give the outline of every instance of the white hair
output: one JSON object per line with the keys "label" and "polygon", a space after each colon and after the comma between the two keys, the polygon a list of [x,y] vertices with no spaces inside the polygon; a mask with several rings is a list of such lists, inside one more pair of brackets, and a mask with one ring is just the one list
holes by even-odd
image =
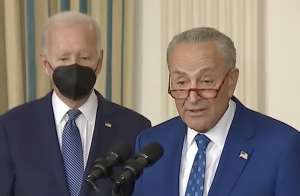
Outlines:
{"label": "white hair", "polygon": [[70,26],[78,24],[83,24],[83,23],[87,24],[91,24],[95,33],[95,34],[97,41],[98,55],[101,49],[101,33],[100,29],[98,25],[94,19],[88,15],[73,11],[65,11],[53,15],[46,21],[42,29],[41,36],[42,52],[45,56],[47,53],[48,35],[48,31],[50,27],[57,26]]}
{"label": "white hair", "polygon": [[210,41],[215,42],[221,54],[225,60],[227,69],[231,69],[235,68],[236,64],[236,50],[234,44],[234,43],[229,37],[224,34],[213,28],[205,27],[197,27],[199,28],[194,28],[181,33],[173,37],[172,41],[169,44],[167,51],[167,62],[169,62],[169,58],[176,45],[182,43],[199,43],[208,42]]}

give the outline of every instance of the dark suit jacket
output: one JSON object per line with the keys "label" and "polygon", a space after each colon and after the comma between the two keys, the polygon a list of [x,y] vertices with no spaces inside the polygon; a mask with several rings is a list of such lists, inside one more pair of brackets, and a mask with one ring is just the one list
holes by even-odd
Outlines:
{"label": "dark suit jacket", "polygon": [[[300,133],[296,130],[285,124],[271,118],[248,109],[244,106],[235,98],[233,100],[236,104],[236,110],[233,121],[226,139],[224,147],[217,170],[212,183],[208,196],[300,196]],[[144,146],[151,142],[160,142],[164,149],[164,154],[160,160],[153,166],[145,169],[142,175],[135,184],[135,191],[133,196],[179,196],[179,174],[180,170],[182,149],[187,127],[179,116],[164,123],[144,131],[138,136],[136,144],[136,151],[138,151]],[[239,157],[242,150],[248,154],[248,159],[244,159]]]}
{"label": "dark suit jacket", "polygon": [[[60,149],[58,141],[52,105],[52,92],[42,98],[22,105],[21,105],[7,112],[0,117],[0,196],[69,196]],[[98,99],[98,106],[94,132],[88,160],[84,177],[80,196],[89,196],[96,195],[94,191],[91,191],[85,181],[92,168],[94,161],[100,157],[106,157],[108,152],[113,146],[122,141],[131,144],[134,148],[136,136],[144,129],[151,127],[150,121],[136,112],[130,110],[106,100],[96,91]],[[99,185],[103,193],[107,196],[111,195],[113,183],[108,179],[99,179]],[[125,195],[130,196],[133,190],[133,183],[124,188]],[[105,122],[112,123],[111,128],[105,126]]]}

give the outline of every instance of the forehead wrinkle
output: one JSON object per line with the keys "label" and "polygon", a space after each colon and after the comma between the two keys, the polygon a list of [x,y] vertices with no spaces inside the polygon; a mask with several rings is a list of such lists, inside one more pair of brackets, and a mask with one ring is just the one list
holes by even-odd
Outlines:
{"label": "forehead wrinkle", "polygon": [[54,53],[54,56],[58,57],[65,56],[70,56],[70,52],[63,52],[61,53]]}
{"label": "forehead wrinkle", "polygon": [[187,70],[190,66],[192,70],[194,67],[203,66],[205,66],[205,68],[203,68],[203,71],[207,71],[208,70],[208,66],[212,68],[216,67],[218,59],[214,58],[214,56],[210,54],[200,54],[202,55],[192,58],[191,59],[188,55],[178,56],[174,56],[174,57],[171,61],[172,64],[171,67],[176,68],[187,68]]}
{"label": "forehead wrinkle", "polygon": [[[214,73],[218,70],[214,67],[208,66],[202,66],[204,67],[200,67],[200,69],[198,69],[192,72],[194,76],[195,75],[201,75]],[[177,76],[188,76],[188,73],[184,72],[186,71],[180,70],[175,70],[171,72],[172,75]]]}

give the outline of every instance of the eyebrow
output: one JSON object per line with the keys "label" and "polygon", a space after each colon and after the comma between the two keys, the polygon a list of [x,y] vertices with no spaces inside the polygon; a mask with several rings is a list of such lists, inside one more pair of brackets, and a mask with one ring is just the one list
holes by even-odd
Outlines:
{"label": "eyebrow", "polygon": [[61,54],[55,54],[56,57],[65,57],[70,55],[70,53],[66,52],[65,52]]}
{"label": "eyebrow", "polygon": [[216,68],[208,67],[204,67],[198,71],[198,73],[211,72],[216,70]]}
{"label": "eyebrow", "polygon": [[[61,54],[55,54],[56,57],[67,57],[71,55],[69,52],[65,52]],[[80,53],[77,55],[82,56],[92,56],[92,53],[88,52],[84,53]]]}
{"label": "eyebrow", "polygon": [[185,72],[177,70],[176,70],[172,72],[174,75],[177,75],[184,76],[182,75],[187,76],[187,74]]}
{"label": "eyebrow", "polygon": [[79,53],[80,57],[81,55],[84,56],[91,56],[93,54],[90,52],[86,52],[82,53]]}

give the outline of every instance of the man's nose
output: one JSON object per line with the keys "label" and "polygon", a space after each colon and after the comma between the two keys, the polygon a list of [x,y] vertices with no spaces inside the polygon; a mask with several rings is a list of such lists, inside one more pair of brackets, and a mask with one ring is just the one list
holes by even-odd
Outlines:
{"label": "man's nose", "polygon": [[188,98],[191,103],[195,103],[200,99],[202,98],[196,93],[198,92],[192,91],[191,91]]}
{"label": "man's nose", "polygon": [[70,56],[70,60],[69,58],[70,64],[77,64],[79,59],[77,59],[79,58],[74,55]]}

